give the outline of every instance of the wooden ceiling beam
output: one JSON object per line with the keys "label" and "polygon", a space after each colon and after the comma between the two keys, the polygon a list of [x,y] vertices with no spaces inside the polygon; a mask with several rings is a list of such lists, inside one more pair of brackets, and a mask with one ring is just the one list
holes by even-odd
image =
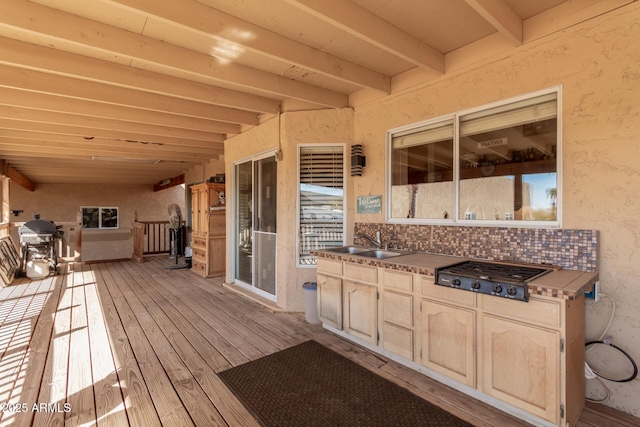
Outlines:
{"label": "wooden ceiling beam", "polygon": [[124,119],[128,121],[153,125],[173,126],[179,128],[218,133],[235,134],[240,133],[240,127],[236,124],[162,112],[104,103],[60,96],[33,92],[4,87],[0,87],[0,105],[4,105],[39,110],[75,114],[83,116],[117,120]]}
{"label": "wooden ceiling beam", "polygon": [[240,124],[258,125],[259,121],[257,113],[178,98],[120,87],[115,88],[111,85],[93,82],[5,65],[0,65],[0,73],[3,77],[0,82],[0,86],[11,88],[15,90],[28,91],[81,100],[94,101],[102,103],[145,110],[152,112],[170,113],[175,115],[196,117],[202,119]]}
{"label": "wooden ceiling beam", "polygon": [[191,147],[206,148],[217,147],[226,140],[224,135],[215,133],[208,135],[208,140],[147,134],[134,131],[107,130],[94,128],[86,126],[80,126],[52,123],[43,123],[0,117],[0,135],[7,130],[32,132],[36,133],[78,136],[84,138],[100,138],[124,141],[134,141],[146,144],[151,144],[158,143],[183,147]]}
{"label": "wooden ceiling beam", "polygon": [[200,147],[193,147],[189,146],[157,143],[145,143],[103,138],[94,138],[89,140],[79,136],[71,135],[49,134],[18,130],[12,130],[0,129],[0,140],[50,141],[66,144],[74,144],[80,146],[99,145],[115,149],[142,150],[147,150],[150,152],[154,152],[170,154],[181,153],[191,153],[200,154],[206,156],[214,154],[219,155],[224,154],[224,143],[206,143],[206,146]]}
{"label": "wooden ceiling beam", "polygon": [[[207,140],[212,133],[208,132],[157,125],[132,122],[124,120],[89,117],[75,114],[71,114],[0,105],[0,118],[5,118],[30,122],[53,124],[60,124],[70,126],[78,126],[92,129],[100,129],[110,131],[132,132],[150,135],[165,136],[176,138]],[[86,136],[96,136],[92,133]]]}
{"label": "wooden ceiling beam", "polygon": [[51,43],[55,45],[57,41],[90,47],[97,50],[144,63],[153,64],[165,68],[179,70],[244,89],[255,90],[274,96],[297,99],[324,106],[338,108],[348,106],[348,95],[304,83],[281,77],[274,74],[229,62],[224,62],[214,57],[131,32],[25,0],[3,0],[3,12],[0,16],[0,25],[25,34],[38,34],[51,39]]}
{"label": "wooden ceiling beam", "polygon": [[386,93],[390,92],[390,77],[386,76],[275,33],[194,0],[181,0],[180,7],[176,8],[175,0],[111,0],[134,10],[149,14],[173,25],[180,25],[190,30],[195,31],[219,42],[235,45],[273,59],[284,61],[341,81],[378,90]]}
{"label": "wooden ceiling beam", "polygon": [[5,153],[14,152],[26,153],[30,152],[39,153],[50,153],[54,152],[63,155],[76,155],[92,157],[108,157],[160,161],[158,160],[173,161],[182,161],[194,163],[204,163],[212,159],[215,159],[220,155],[214,154],[181,153],[171,154],[155,152],[137,152],[133,150],[125,150],[106,147],[101,148],[96,146],[91,146],[84,148],[80,148],[76,145],[68,146],[61,145],[61,143],[53,143],[40,141],[28,142],[23,140],[11,141],[0,137],[0,151]]}
{"label": "wooden ceiling beam", "polygon": [[179,185],[184,184],[185,182],[185,174],[181,174],[181,175],[166,180],[170,182],[166,182],[162,181],[161,182],[154,185],[154,192],[160,191],[169,188]]}
{"label": "wooden ceiling beam", "polygon": [[445,61],[443,53],[413,37],[364,8],[349,0],[284,0],[308,13],[345,31],[350,34],[417,66],[441,74],[445,73]]}
{"label": "wooden ceiling beam", "polygon": [[68,174],[74,174],[87,176],[91,176],[93,172],[102,172],[117,175],[124,173],[146,175],[158,174],[164,176],[181,173],[194,165],[183,163],[174,163],[170,165],[159,167],[161,165],[131,165],[131,163],[124,163],[72,160],[65,162],[65,159],[35,158],[43,160],[39,163],[33,162],[29,164],[22,165],[8,156],[4,157],[13,164],[15,163],[15,168],[28,173],[37,173],[40,171],[56,171],[60,170]]}
{"label": "wooden ceiling beam", "polygon": [[130,169],[133,168],[142,172],[155,172],[159,171],[165,173],[177,170],[187,169],[195,165],[187,162],[168,161],[155,164],[134,163],[128,162],[100,161],[92,161],[90,156],[69,156],[47,157],[47,153],[26,153],[17,156],[11,153],[1,155],[2,157],[11,163],[16,168],[21,169],[31,169],[52,167],[53,168],[68,168],[74,170],[82,168],[92,169],[97,168],[108,170]]}
{"label": "wooden ceiling beam", "polygon": [[81,81],[96,82],[128,89],[156,94],[231,108],[256,112],[275,114],[279,111],[281,101],[232,90],[114,63],[60,50],[2,37],[0,37],[0,63],[74,78]]}
{"label": "wooden ceiling beam", "polygon": [[516,46],[520,46],[523,42],[523,20],[502,0],[464,0],[470,6],[512,43]]}
{"label": "wooden ceiling beam", "polygon": [[30,179],[23,175],[17,170],[12,166],[6,162],[2,159],[0,159],[0,169],[2,172],[2,174],[9,178],[9,180],[22,187],[28,190],[33,192],[35,189],[35,185]]}

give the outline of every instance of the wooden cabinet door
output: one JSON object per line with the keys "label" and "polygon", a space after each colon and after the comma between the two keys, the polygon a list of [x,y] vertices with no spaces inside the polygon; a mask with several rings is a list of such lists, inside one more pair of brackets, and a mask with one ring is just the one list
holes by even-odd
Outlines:
{"label": "wooden cabinet door", "polygon": [[222,235],[223,236],[209,236],[208,241],[208,267],[207,276],[220,276],[224,275],[226,268],[226,236]]}
{"label": "wooden cabinet door", "polygon": [[476,335],[475,312],[469,309],[459,308],[431,300],[423,299],[421,303],[421,325],[420,356],[422,365],[471,387],[475,387],[476,383]]}
{"label": "wooden cabinet door", "polygon": [[200,234],[201,227],[200,224],[200,201],[199,192],[197,188],[192,188],[192,192],[191,205],[192,211],[191,213],[192,217],[191,219],[192,233],[196,235]]}
{"label": "wooden cabinet door", "polygon": [[485,314],[482,319],[482,345],[481,390],[488,394],[551,422],[557,424],[559,420],[560,356],[559,343],[560,337],[557,331],[540,328]]}
{"label": "wooden cabinet door", "polygon": [[328,276],[318,272],[317,275],[317,296],[318,318],[324,323],[337,329],[342,329],[342,280],[336,277]]}
{"label": "wooden cabinet door", "polygon": [[198,191],[199,205],[199,234],[208,234],[208,218],[209,214],[208,193],[205,187]]}
{"label": "wooden cabinet door", "polygon": [[377,344],[378,339],[377,322],[377,287],[370,285],[344,280],[344,330],[353,335],[370,343]]}

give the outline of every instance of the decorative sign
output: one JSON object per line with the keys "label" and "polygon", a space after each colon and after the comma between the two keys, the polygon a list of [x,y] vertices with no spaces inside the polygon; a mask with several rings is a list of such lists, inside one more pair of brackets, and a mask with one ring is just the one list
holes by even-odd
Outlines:
{"label": "decorative sign", "polygon": [[381,194],[376,196],[359,196],[357,199],[357,214],[377,214],[381,213],[382,202],[382,198]]}
{"label": "decorative sign", "polygon": [[508,144],[507,139],[508,138],[501,138],[497,139],[489,140],[486,141],[478,142],[478,149],[489,148],[506,145]]}

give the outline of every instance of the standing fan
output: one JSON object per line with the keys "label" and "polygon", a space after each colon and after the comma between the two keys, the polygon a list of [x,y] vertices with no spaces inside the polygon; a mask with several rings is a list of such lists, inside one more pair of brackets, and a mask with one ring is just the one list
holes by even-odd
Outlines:
{"label": "standing fan", "polygon": [[166,266],[165,269],[180,269],[189,267],[186,263],[179,265],[178,260],[183,251],[182,244],[183,246],[182,229],[182,217],[180,208],[178,204],[171,204],[168,206],[169,220],[169,225],[172,232],[170,236],[171,251],[175,256],[175,264]]}

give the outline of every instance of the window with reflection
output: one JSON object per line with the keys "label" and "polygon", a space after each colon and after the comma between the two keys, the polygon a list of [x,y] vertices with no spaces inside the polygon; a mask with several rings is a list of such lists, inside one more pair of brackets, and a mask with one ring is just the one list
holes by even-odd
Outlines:
{"label": "window with reflection", "polygon": [[428,219],[447,218],[453,213],[454,198],[453,189],[453,118],[426,124],[419,127],[395,133],[391,139],[391,218],[424,218]]}
{"label": "window with reflection", "polygon": [[390,184],[388,218],[393,222],[450,222],[454,223],[499,222],[510,225],[512,221],[558,224],[559,151],[558,108],[558,93],[557,89],[493,106],[477,108],[432,121],[389,131],[390,157]]}

